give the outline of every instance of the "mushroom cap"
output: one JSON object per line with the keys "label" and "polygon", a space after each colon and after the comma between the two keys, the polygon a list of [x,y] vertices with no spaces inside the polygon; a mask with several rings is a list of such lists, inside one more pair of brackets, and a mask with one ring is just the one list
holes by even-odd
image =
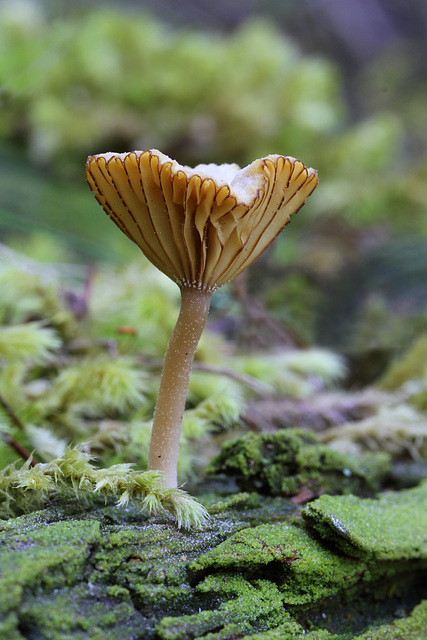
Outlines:
{"label": "mushroom cap", "polygon": [[256,160],[242,170],[237,164],[183,166],[157,150],[109,153],[89,156],[86,166],[86,178],[98,201],[117,226],[136,244],[154,265],[179,285],[213,291],[233,279],[254,262],[271,243],[290,220],[290,215],[299,210],[318,183],[317,172],[294,158],[275,155]]}

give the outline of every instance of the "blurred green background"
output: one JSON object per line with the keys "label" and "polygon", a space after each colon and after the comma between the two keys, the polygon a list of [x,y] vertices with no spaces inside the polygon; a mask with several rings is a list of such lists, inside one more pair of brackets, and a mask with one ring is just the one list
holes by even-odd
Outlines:
{"label": "blurred green background", "polygon": [[297,343],[323,343],[347,351],[393,349],[407,344],[413,334],[427,329],[427,13],[424,0],[281,0],[220,0],[111,2],[0,0],[0,241],[19,252],[47,262],[66,261],[85,264],[127,263],[139,252],[106,218],[84,181],[84,165],[88,154],[157,147],[183,164],[234,162],[244,165],[268,153],[292,154],[319,171],[320,185],[293,223],[248,275],[249,294],[261,298],[272,314],[297,333]]}

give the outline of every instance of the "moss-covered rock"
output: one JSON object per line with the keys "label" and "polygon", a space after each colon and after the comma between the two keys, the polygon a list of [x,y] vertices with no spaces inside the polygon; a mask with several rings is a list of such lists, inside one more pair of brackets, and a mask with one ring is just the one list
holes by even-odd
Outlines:
{"label": "moss-covered rock", "polygon": [[[274,628],[286,621],[291,622],[291,615],[284,610],[282,597],[276,585],[271,580],[256,580],[249,582],[239,575],[227,574],[209,575],[196,589],[214,599],[216,594],[227,599],[217,609],[204,611],[191,615],[163,619],[156,628],[162,640],[178,640],[182,638],[207,637],[211,640],[228,637],[237,633],[248,632],[261,628],[265,629]],[[218,627],[222,628],[220,632],[214,632]]]}
{"label": "moss-covered rock", "polygon": [[68,589],[59,589],[51,593],[36,594],[34,598],[25,602],[19,611],[20,623],[20,629],[30,635],[38,629],[39,636],[48,640],[83,640],[88,638],[95,640],[117,640],[138,638],[140,629],[144,626],[145,619],[133,606],[129,592],[127,595],[110,593],[109,588],[104,585],[93,585],[89,584]]}
{"label": "moss-covered rock", "polygon": [[153,637],[156,624],[167,615],[185,615],[206,607],[206,595],[194,594],[187,573],[188,563],[226,538],[230,533],[248,525],[244,520],[219,517],[201,533],[178,530],[172,519],[167,517],[149,520],[134,510],[69,501],[0,524],[0,639],[45,638],[51,640],[105,638],[111,640],[124,637],[128,640]]}
{"label": "moss-covered rock", "polygon": [[340,634],[331,633],[326,629],[318,629],[308,632],[300,625],[293,620],[276,628],[263,633],[241,637],[241,640],[421,640],[426,637],[427,627],[427,601],[423,601],[421,604],[414,608],[413,612],[407,617],[403,619],[397,620],[390,624],[381,625],[376,628],[372,628],[365,632],[357,636],[339,633]]}
{"label": "moss-covered rock", "polygon": [[52,590],[62,585],[73,584],[76,574],[83,574],[86,562],[92,545],[100,541],[99,522],[81,521],[43,523],[43,519],[38,514],[33,518],[21,519],[25,522],[10,521],[2,526],[2,536],[4,543],[0,557],[0,613],[5,613],[18,607],[23,596],[23,589],[27,588]]}
{"label": "moss-covered rock", "polygon": [[237,571],[248,577],[267,573],[279,586],[282,602],[288,604],[304,604],[334,595],[343,589],[356,584],[367,570],[367,566],[364,562],[332,553],[318,541],[310,536],[307,530],[298,523],[283,523],[275,525],[263,525],[238,532],[221,544],[200,557],[190,567],[194,572],[210,571]]}
{"label": "moss-covered rock", "polygon": [[367,499],[363,500],[351,495],[338,497],[326,495],[304,507],[302,515],[322,537],[348,556],[379,561],[391,561],[417,559],[427,560],[427,483],[425,480],[420,486],[399,492],[386,493],[373,500]]}
{"label": "moss-covered rock", "polygon": [[315,493],[321,491],[351,493],[363,493],[377,491],[390,470],[390,460],[386,454],[378,453],[369,453],[356,457],[335,450],[321,443],[314,433],[294,428],[259,435],[250,433],[224,444],[220,454],[211,461],[208,470],[211,474],[224,473],[235,477],[238,485],[243,489],[273,495],[294,496],[305,488]]}
{"label": "moss-covered rock", "polygon": [[[147,519],[131,507],[123,510],[108,504],[57,501],[46,509],[2,523],[0,530],[0,638],[10,640],[123,640],[197,640],[253,639],[265,640],[352,640],[356,637],[379,640],[416,639],[415,630],[424,628],[424,607],[417,607],[410,618],[412,608],[427,596],[422,580],[425,563],[422,547],[408,555],[405,523],[393,522],[395,528],[402,527],[392,554],[355,557],[331,545],[331,535],[312,535],[312,519],[289,518],[296,508],[283,498],[243,494],[224,500],[212,510],[211,521],[201,530],[178,530],[170,515]],[[382,498],[377,501],[359,499],[361,512],[364,505],[372,512],[370,516],[375,522],[374,505],[382,505]],[[421,489],[402,492],[401,504],[415,499]],[[337,496],[334,500],[337,518],[341,518],[340,503],[348,504],[349,498]],[[393,622],[395,608],[404,611],[405,619]],[[321,499],[310,504],[321,508],[325,501]]]}

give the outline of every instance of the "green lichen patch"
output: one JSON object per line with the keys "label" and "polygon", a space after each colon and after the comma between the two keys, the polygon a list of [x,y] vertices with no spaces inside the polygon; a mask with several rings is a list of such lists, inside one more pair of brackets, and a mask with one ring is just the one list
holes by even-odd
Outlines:
{"label": "green lichen patch", "polygon": [[[121,509],[113,505],[87,504],[75,500],[56,504],[49,508],[0,523],[0,636],[12,640],[30,637],[57,638],[122,638],[120,628],[129,629],[129,638],[151,638],[156,624],[166,615],[189,615],[199,610],[208,596],[194,592],[188,578],[187,567],[190,562],[237,530],[247,525],[237,518],[228,520],[219,515],[203,532],[178,529],[169,515],[159,516],[146,521],[135,508]],[[90,624],[86,625],[84,618],[89,618]]]}
{"label": "green lichen patch", "polygon": [[329,597],[357,583],[367,570],[367,565],[361,561],[331,553],[325,546],[310,536],[306,529],[298,524],[290,523],[272,525],[262,525],[249,529],[240,530],[225,541],[196,560],[189,568],[197,574],[208,571],[224,571],[237,570],[248,576],[268,573],[270,578],[279,585],[283,600],[286,604],[302,604],[315,601],[324,597]]}
{"label": "green lichen patch", "polygon": [[242,637],[241,640],[349,640],[341,635],[331,634],[326,630],[320,629],[313,632],[308,632],[300,625],[294,621],[288,621],[290,622],[263,633]]}
{"label": "green lichen patch", "polygon": [[202,533],[180,531],[170,524],[159,522],[152,522],[141,525],[130,525],[119,527],[105,527],[103,544],[92,551],[93,576],[96,581],[111,582],[113,575],[115,584],[127,589],[131,592],[141,606],[148,606],[152,608],[164,607],[166,602],[175,602],[174,607],[188,597],[190,587],[187,574],[188,564],[207,549],[213,547],[225,538],[230,533],[246,525],[242,523],[224,523],[220,520],[207,529]]}
{"label": "green lichen patch", "polygon": [[302,513],[304,517],[322,537],[350,556],[385,561],[393,561],[413,559],[427,559],[427,481],[415,488],[382,494],[378,499],[360,499],[354,496],[324,496],[304,507]]}
{"label": "green lichen patch", "polygon": [[298,494],[303,488],[314,492],[322,490],[329,492],[358,493],[364,494],[378,490],[390,470],[390,461],[387,455],[380,453],[369,453],[357,457],[336,451],[321,443],[315,434],[308,431],[293,428],[259,435],[250,433],[224,444],[220,454],[212,460],[208,468],[209,474],[222,473],[235,477],[238,485],[245,491],[257,491],[265,494],[290,496]]}
{"label": "green lichen patch", "polygon": [[409,616],[394,621],[390,624],[384,624],[371,626],[361,634],[355,635],[352,631],[335,633],[328,630],[318,628],[308,631],[293,619],[275,628],[265,632],[241,636],[237,636],[242,640],[424,640],[427,634],[427,601],[422,601],[412,612]]}
{"label": "green lichen patch", "polygon": [[6,613],[15,610],[20,604],[24,588],[35,589],[39,587],[46,589],[51,589],[74,581],[76,575],[82,575],[93,544],[100,541],[99,525],[97,522],[78,521],[62,522],[45,525],[30,522],[28,528],[22,525],[14,528],[14,521],[10,521],[4,526],[0,540],[3,548],[0,557],[0,613]]}
{"label": "green lichen patch", "polygon": [[107,588],[99,585],[90,584],[84,587],[80,586],[67,590],[57,590],[53,593],[37,595],[30,601],[24,603],[20,611],[20,626],[21,630],[43,629],[42,636],[45,640],[123,640],[136,640],[140,637],[140,630],[145,621],[143,616],[135,610],[129,596],[112,597]]}
{"label": "green lichen patch", "polygon": [[261,628],[265,629],[274,628],[286,621],[291,621],[291,616],[283,609],[283,599],[276,585],[268,580],[256,580],[251,583],[240,576],[231,574],[212,575],[205,579],[197,588],[201,592],[210,594],[210,598],[215,594],[228,597],[225,602],[221,603],[216,610],[210,611],[206,610],[189,616],[182,616],[175,618],[164,618],[157,627],[157,632],[162,640],[179,640],[183,638],[197,638],[201,636],[214,640],[227,637],[235,630],[240,634]]}
{"label": "green lichen patch", "polygon": [[[400,606],[401,594],[395,585],[410,583],[409,570],[420,568],[419,561],[382,561],[350,557],[335,551],[317,536],[313,536],[303,520],[283,521],[284,513],[276,504],[284,498],[266,498],[277,511],[272,510],[273,522],[255,526],[257,506],[263,499],[259,496],[242,496],[228,509],[219,509],[202,531],[178,529],[170,516],[164,515],[145,520],[136,509],[96,503],[84,505],[79,501],[57,502],[49,508],[1,524],[0,572],[0,637],[9,640],[47,639],[56,640],[128,639],[133,640],[225,640],[247,638],[262,640],[348,640],[376,625],[390,626],[395,608]],[[414,579],[411,597],[405,600],[404,614],[423,598],[422,575],[419,571]],[[388,601],[390,589],[398,595],[385,616],[381,600]],[[341,620],[358,608],[359,615],[342,624]],[[373,593],[379,598],[378,608],[372,605]],[[383,583],[385,588],[378,594],[377,585]],[[365,602],[369,612],[364,612],[361,602]]]}

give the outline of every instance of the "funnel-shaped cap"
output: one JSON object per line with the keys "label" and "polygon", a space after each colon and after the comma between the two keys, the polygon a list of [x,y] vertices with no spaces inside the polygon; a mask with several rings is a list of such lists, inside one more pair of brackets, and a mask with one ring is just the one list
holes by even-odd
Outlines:
{"label": "funnel-shaped cap", "polygon": [[155,149],[122,154],[108,153],[89,157],[86,166],[86,178],[98,201],[116,224],[132,241],[136,243],[151,262],[179,285],[213,291],[233,279],[255,261],[271,243],[289,221],[290,215],[297,212],[318,183],[317,173],[294,158],[272,155],[259,159],[242,169],[235,165],[199,165],[194,168],[183,166]]}

